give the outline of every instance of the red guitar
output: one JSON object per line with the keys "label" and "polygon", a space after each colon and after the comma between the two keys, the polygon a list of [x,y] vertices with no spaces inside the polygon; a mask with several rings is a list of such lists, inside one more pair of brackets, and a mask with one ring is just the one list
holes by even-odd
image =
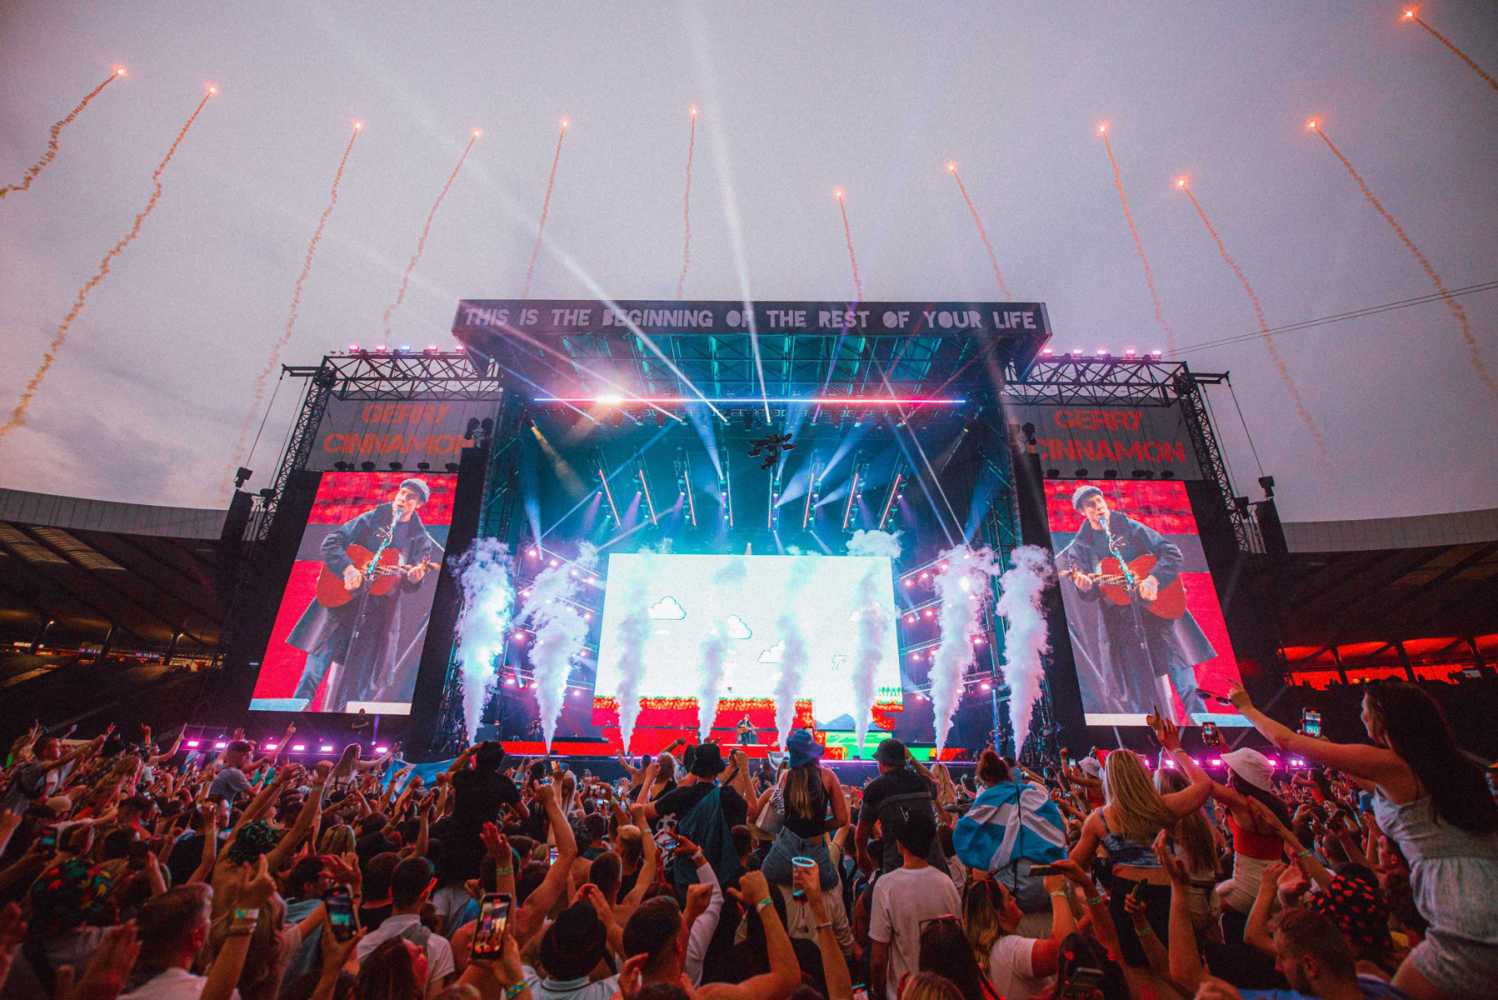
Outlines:
{"label": "red guitar", "polygon": [[378,565],[366,570],[375,555],[371,550],[356,544],[350,544],[345,551],[353,564],[365,574],[365,586],[351,590],[346,587],[342,575],[333,572],[323,563],[317,583],[316,595],[319,603],[328,608],[339,607],[352,601],[366,586],[372,596],[385,596],[393,592],[397,585],[419,566],[429,570],[440,568],[440,564],[431,560],[410,564],[403,563],[401,552],[390,547],[381,552]]}
{"label": "red guitar", "polygon": [[1129,562],[1128,568],[1135,582],[1134,586],[1129,585],[1129,576],[1123,572],[1123,565],[1117,557],[1111,555],[1103,558],[1098,573],[1085,573],[1075,569],[1059,570],[1058,575],[1069,577],[1075,584],[1079,578],[1085,578],[1098,586],[1103,597],[1111,603],[1122,606],[1138,600],[1145,610],[1163,619],[1172,620],[1180,618],[1186,612],[1185,589],[1179,577],[1167,585],[1160,586],[1154,601],[1144,600],[1138,593],[1137,583],[1150,575],[1157,563],[1156,556],[1146,553]]}

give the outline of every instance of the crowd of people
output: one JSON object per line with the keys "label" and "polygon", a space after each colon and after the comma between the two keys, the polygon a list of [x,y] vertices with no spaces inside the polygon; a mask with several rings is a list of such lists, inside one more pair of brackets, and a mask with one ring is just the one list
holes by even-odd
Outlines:
{"label": "crowd of people", "polygon": [[842,783],[808,730],[792,733],[778,767],[707,742],[590,770],[558,759],[515,760],[494,742],[471,746],[443,770],[417,769],[392,756],[361,759],[359,745],[309,768],[288,760],[289,731],[271,751],[238,733],[218,752],[157,743],[149,730],[68,742],[35,726],[9,749],[0,806],[0,996],[76,1000],[342,1000],[679,1000],[683,998],[935,1000],[1162,997],[1469,997],[1498,995],[1498,809],[1485,765],[1462,752],[1435,703],[1415,686],[1391,683],[1368,688],[1363,711],[1369,741],[1343,745],[1297,733],[1258,710],[1240,688],[1230,698],[1269,743],[1313,766],[1287,774],[1253,748],[1221,753],[1227,780],[1214,780],[1183,751],[1173,723],[1154,719],[1157,759],[1118,749],[1023,766],[986,749],[969,773],[921,764],[893,738],[877,746],[878,776],[861,785]]}

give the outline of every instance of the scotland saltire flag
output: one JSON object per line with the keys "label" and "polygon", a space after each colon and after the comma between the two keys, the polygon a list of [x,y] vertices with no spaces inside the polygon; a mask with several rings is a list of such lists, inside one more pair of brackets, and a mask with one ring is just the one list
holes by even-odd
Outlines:
{"label": "scotland saltire flag", "polygon": [[1065,825],[1058,806],[1040,786],[1004,782],[984,790],[955,825],[953,841],[960,861],[969,868],[994,872],[1022,858],[1038,864],[1062,860],[1066,855]]}

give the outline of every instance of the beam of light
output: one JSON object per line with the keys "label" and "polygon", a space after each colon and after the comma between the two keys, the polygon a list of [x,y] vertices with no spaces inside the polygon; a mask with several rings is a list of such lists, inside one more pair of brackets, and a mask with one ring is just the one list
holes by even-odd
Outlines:
{"label": "beam of light", "polygon": [[1143,270],[1144,279],[1151,299],[1157,324],[1166,336],[1169,353],[1173,356],[1176,350],[1175,333],[1164,317],[1162,301],[1157,288],[1152,268],[1135,223],[1122,179],[1120,169],[1109,138],[1109,125],[1105,122],[1098,126],[1098,135],[1102,138],[1125,220]]}
{"label": "beam of light", "polygon": [[684,485],[684,492],[690,523],[694,529],[697,525],[697,517],[695,507],[694,493],[689,470]]}
{"label": "beam of light", "polygon": [[878,530],[883,530],[888,519],[903,479],[903,472],[897,471],[892,483],[878,523]]}
{"label": "beam of light", "polygon": [[1450,293],[1433,266],[1408,235],[1402,226],[1383,205],[1351,162],[1333,142],[1315,118],[1307,122],[1308,129],[1314,132],[1342,164],[1369,203],[1391,228],[1410,254],[1415,258],[1458,323],[1461,338],[1468,348],[1472,368],[1492,396],[1498,399],[1498,383],[1482,358],[1480,345],[1472,333],[1465,310]]}
{"label": "beam of light", "polygon": [[[927,477],[922,477],[916,468],[916,477],[932,509],[937,515],[938,522],[951,545],[956,543],[945,521],[931,496],[930,487],[935,487],[952,519],[952,526],[960,528],[961,522],[913,427],[908,424],[908,414],[902,405],[896,404],[899,420],[896,427],[895,440],[900,443],[898,430],[901,426],[906,430],[927,472]],[[894,398],[894,390],[883,365],[876,358],[873,363],[890,398]],[[901,443],[902,452],[905,446]]]}
{"label": "beam of light", "polygon": [[281,354],[293,335],[305,286],[311,271],[315,254],[327,224],[337,204],[338,191],[351,151],[363,128],[362,122],[355,121],[333,177],[328,198],[305,252],[303,265],[294,283],[289,311],[282,333],[272,347],[262,368],[256,375],[251,406],[241,427],[233,456],[248,463],[250,457],[245,455],[245,445],[254,416],[259,410],[267,385]]}
{"label": "beam of light", "polygon": [[1460,59],[1491,88],[1498,92],[1498,80],[1488,73],[1460,48],[1421,18],[1418,13],[1418,8],[1412,7],[1405,10],[1402,16],[1402,21],[1417,23]]}
{"label": "beam of light", "polygon": [[648,483],[648,479],[643,461],[638,466],[637,470],[652,527],[658,524],[658,515]]}
{"label": "beam of light", "polygon": [[[656,406],[690,406],[700,402],[712,404],[756,406],[765,400],[749,397],[724,397],[700,398],[677,396],[645,397],[614,397],[603,396],[572,397],[540,396],[533,399],[533,403],[617,406],[635,403]],[[773,404],[842,406],[853,407],[905,406],[960,406],[967,402],[966,397],[899,397],[883,396],[853,397],[832,395],[807,397],[769,397],[768,402]]]}
{"label": "beam of light", "polygon": [[691,224],[690,211],[695,145],[695,138],[698,110],[695,104],[689,107],[690,127],[685,170],[685,184],[683,198],[683,242],[682,265],[676,289],[676,299],[681,300],[684,296],[684,286],[691,260]]}
{"label": "beam of light", "polygon": [[609,478],[605,469],[601,465],[596,471],[603,491],[616,525],[623,525],[615,499],[614,495],[609,484]]}
{"label": "beam of light", "polygon": [[[626,459],[625,463],[616,467],[614,472],[608,478],[620,475],[629,463],[643,456],[667,434],[669,428],[659,428],[645,443]],[[540,538],[543,539],[555,531],[575,513],[595,498],[590,495],[584,497],[576,503],[541,534]]]}
{"label": "beam of light", "polygon": [[850,482],[845,509],[842,520],[842,530],[847,531],[854,503],[858,500],[859,496],[858,490],[860,478],[863,468],[856,465]]}
{"label": "beam of light", "polygon": [[583,364],[574,356],[565,353],[508,324],[497,324],[505,334],[525,342],[596,379],[606,387],[617,392],[573,399],[553,396],[536,397],[533,402],[543,401],[574,406],[580,402],[592,405],[618,405],[625,402],[639,402],[680,423],[684,423],[682,418],[656,404],[636,395],[625,387],[599,372]]}
{"label": "beam of light", "polygon": [[151,174],[152,192],[145,205],[136,215],[129,230],[105,254],[95,272],[76,293],[73,304],[62,320],[44,353],[42,361],[25,386],[8,420],[0,429],[0,440],[24,423],[30,406],[65,342],[71,327],[83,310],[89,295],[110,274],[112,262],[138,237],[147,218],[152,214],[163,192],[162,175],[208,101],[216,94],[216,88],[211,88],[202,98],[178,131],[167,151]]}
{"label": "beam of light", "polygon": [[955,162],[949,162],[946,167],[956,182],[962,198],[971,216],[981,242],[987,254],[999,291],[1005,300],[1010,299],[1011,293],[1004,279],[992,244],[980,215],[959,173]]}
{"label": "beam of light", "polygon": [[[723,194],[722,208],[739,287],[739,296],[747,325],[752,356],[762,397],[767,395],[748,265],[735,189],[732,160],[729,152],[727,128],[721,125],[708,131]],[[688,7],[688,14],[694,60],[709,106],[720,109],[726,106],[717,98],[716,83],[717,64],[711,58],[705,30],[695,7]],[[764,406],[767,422],[771,420],[768,401]]]}
{"label": "beam of light", "polygon": [[555,448],[536,424],[531,422],[530,429],[542,451],[546,456],[559,480],[570,493],[579,494],[585,491],[586,487],[577,472],[562,454]]}
{"label": "beam of light", "polygon": [[723,457],[724,474],[720,482],[720,487],[727,525],[730,529],[734,527],[734,514],[732,490],[732,479],[731,460],[725,449]]}
{"label": "beam of light", "polygon": [[563,143],[570,122],[565,118],[561,120],[553,158],[550,166],[533,248],[527,268],[524,288],[521,298],[529,298],[536,264],[543,243],[544,231],[548,217]]}
{"label": "beam of light", "polygon": [[801,527],[803,531],[807,530],[813,514],[813,499],[818,494],[817,485],[819,483],[820,461],[814,460],[810,469],[806,489],[806,500],[804,506]]}
{"label": "beam of light", "polygon": [[13,192],[22,192],[28,190],[34,181],[56,157],[60,149],[59,136],[63,129],[72,124],[97,96],[111,83],[125,75],[125,67],[115,67],[108,76],[84,96],[80,102],[62,119],[53,123],[50,128],[46,149],[40,158],[24,172],[21,181],[15,184],[0,186],[0,200]]}
{"label": "beam of light", "polygon": [[383,316],[384,341],[388,345],[392,338],[392,317],[406,298],[412,274],[423,254],[433,221],[473,147],[481,134],[480,130],[474,129],[456,164],[446,180],[426,217],[414,252],[405,268],[395,301],[385,308]]}
{"label": "beam of light", "polygon": [[1261,301],[1238,263],[1229,253],[1220,235],[1192,190],[1185,177],[1177,179],[1176,187],[1185,194],[1215,245],[1221,258],[1234,274],[1249,300],[1265,345],[1291,398],[1298,416],[1312,437],[1324,463],[1331,463],[1323,435],[1306,407],[1295,381],[1269,330],[1269,326]]}

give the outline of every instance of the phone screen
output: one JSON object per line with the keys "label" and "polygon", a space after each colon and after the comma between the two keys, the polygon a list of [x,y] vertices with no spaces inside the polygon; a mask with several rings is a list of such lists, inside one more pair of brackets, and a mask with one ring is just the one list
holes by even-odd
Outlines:
{"label": "phone screen", "polygon": [[657,841],[657,845],[660,851],[668,854],[674,851],[678,844],[678,840],[668,834],[658,837]]}
{"label": "phone screen", "polygon": [[348,941],[357,932],[357,921],[350,894],[342,891],[335,891],[325,897],[329,925],[337,941]]}
{"label": "phone screen", "polygon": [[493,958],[501,955],[503,939],[511,906],[511,898],[508,894],[488,893],[482,897],[480,912],[472,943],[472,954],[474,958]]}
{"label": "phone screen", "polygon": [[557,847],[553,846],[549,849],[548,858],[548,865],[556,865],[558,858],[558,851]]}
{"label": "phone screen", "polygon": [[1320,712],[1312,709],[1302,709],[1302,732],[1306,735],[1317,737],[1321,736],[1321,728],[1322,720]]}
{"label": "phone screen", "polygon": [[1220,744],[1220,735],[1216,724],[1212,722],[1204,722],[1201,727],[1201,735],[1202,743],[1207,746],[1215,746]]}

